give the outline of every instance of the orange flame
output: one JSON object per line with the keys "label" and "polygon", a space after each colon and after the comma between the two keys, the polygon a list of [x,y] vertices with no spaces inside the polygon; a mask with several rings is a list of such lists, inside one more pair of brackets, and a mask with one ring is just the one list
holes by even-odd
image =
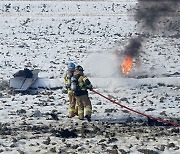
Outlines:
{"label": "orange flame", "polygon": [[128,57],[125,57],[124,61],[122,63],[121,68],[122,72],[124,75],[128,75],[131,70],[133,66],[133,60],[131,56],[126,56]]}

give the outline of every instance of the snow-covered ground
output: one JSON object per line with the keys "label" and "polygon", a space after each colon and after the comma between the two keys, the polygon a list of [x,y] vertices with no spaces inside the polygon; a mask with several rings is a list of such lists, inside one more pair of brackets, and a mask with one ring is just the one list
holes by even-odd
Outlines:
{"label": "snow-covered ground", "polygon": [[[169,126],[148,126],[147,118],[127,110],[107,100],[92,92],[89,92],[93,107],[92,122],[80,121],[77,116],[71,119],[67,118],[68,106],[68,98],[66,94],[62,93],[63,81],[63,76],[67,67],[67,62],[72,61],[83,66],[86,75],[90,78],[95,90],[123,105],[146,114],[171,121],[176,123],[180,123],[180,49],[179,25],[180,21],[180,2],[166,0],[164,6],[170,13],[153,20],[149,27],[143,17],[147,15],[136,17],[138,11],[145,5],[150,6],[159,3],[136,0],[113,0],[97,1],[93,1],[0,1],[0,75],[0,153],[14,154],[51,153],[107,153],[111,154],[122,153],[131,153],[135,154],[139,153],[150,154],[162,153],[169,154],[176,154],[180,153],[180,132],[179,127]],[[46,86],[48,89],[39,89],[39,93],[26,95],[15,93],[8,87],[9,80],[15,72],[26,67],[33,69],[41,69],[39,76],[38,83],[33,87],[38,87]],[[130,45],[132,40],[138,41],[141,45],[134,58],[134,64],[133,69],[128,76],[122,75],[120,65]],[[53,119],[52,114],[58,116],[58,120]],[[136,20],[140,18],[143,20]]]}

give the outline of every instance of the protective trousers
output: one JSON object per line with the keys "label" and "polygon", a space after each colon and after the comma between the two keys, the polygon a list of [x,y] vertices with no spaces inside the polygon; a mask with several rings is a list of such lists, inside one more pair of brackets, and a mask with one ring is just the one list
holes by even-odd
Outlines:
{"label": "protective trousers", "polygon": [[86,113],[85,114],[85,115],[91,117],[92,109],[91,101],[90,100],[88,96],[89,95],[83,95],[81,96],[76,96],[76,101],[78,105],[78,115],[80,120],[83,120],[84,118],[84,108]]}
{"label": "protective trousers", "polygon": [[73,117],[78,114],[78,108],[76,103],[76,99],[73,93],[69,93],[71,94],[68,94],[70,104],[69,105],[69,116],[70,118]]}

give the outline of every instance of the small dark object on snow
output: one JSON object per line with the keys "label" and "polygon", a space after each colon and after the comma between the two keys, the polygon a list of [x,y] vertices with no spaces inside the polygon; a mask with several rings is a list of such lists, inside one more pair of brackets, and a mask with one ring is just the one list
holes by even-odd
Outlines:
{"label": "small dark object on snow", "polygon": [[148,117],[148,126],[173,126],[170,124],[166,124],[162,122],[159,122],[155,120]]}
{"label": "small dark object on snow", "polygon": [[58,122],[59,119],[57,115],[58,114],[53,113],[49,113],[49,116],[50,114],[53,120],[57,120]]}
{"label": "small dark object on snow", "polygon": [[65,129],[61,129],[61,131],[59,130],[52,130],[53,135],[57,136],[55,137],[69,138],[77,138],[78,136],[75,129],[70,131],[71,130]]}

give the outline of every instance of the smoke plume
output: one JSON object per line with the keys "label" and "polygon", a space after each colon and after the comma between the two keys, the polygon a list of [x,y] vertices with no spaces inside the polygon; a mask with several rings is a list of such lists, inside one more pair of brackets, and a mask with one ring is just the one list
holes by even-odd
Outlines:
{"label": "smoke plume", "polygon": [[169,31],[173,31],[175,32],[180,31],[180,29],[178,25],[180,24],[179,10],[180,4],[180,0],[138,0],[138,5],[136,9],[135,18],[135,20],[139,22],[142,26],[141,28],[147,29],[148,28],[151,30],[160,30],[163,32],[168,30]]}
{"label": "smoke plume", "polygon": [[134,38],[130,39],[129,44],[125,47],[124,54],[124,55],[134,57],[140,56],[139,55],[142,44],[143,39],[140,37],[136,37],[138,38]]}
{"label": "smoke plume", "polygon": [[136,57],[139,56],[142,45],[145,40],[146,33],[147,34],[152,36],[155,34],[169,36],[175,36],[179,37],[180,31],[180,4],[180,0],[138,0],[138,4],[136,8],[135,7],[136,12],[134,17],[138,24],[136,25],[139,29],[140,36],[138,37],[133,38],[129,40],[129,45],[126,46],[124,50],[124,54],[132,57]]}
{"label": "smoke plume", "polygon": [[140,56],[142,49],[143,44],[145,44],[148,39],[151,38],[158,36],[162,36],[162,38],[167,37],[173,37],[180,38],[180,0],[138,0],[138,2],[136,6],[133,11],[135,11],[134,14],[134,18],[137,22],[136,28],[137,30],[138,38],[136,35],[135,37],[130,39],[127,46],[123,49],[123,51],[115,55],[118,55],[119,59],[121,59],[121,57],[131,56],[134,60],[140,64]]}

